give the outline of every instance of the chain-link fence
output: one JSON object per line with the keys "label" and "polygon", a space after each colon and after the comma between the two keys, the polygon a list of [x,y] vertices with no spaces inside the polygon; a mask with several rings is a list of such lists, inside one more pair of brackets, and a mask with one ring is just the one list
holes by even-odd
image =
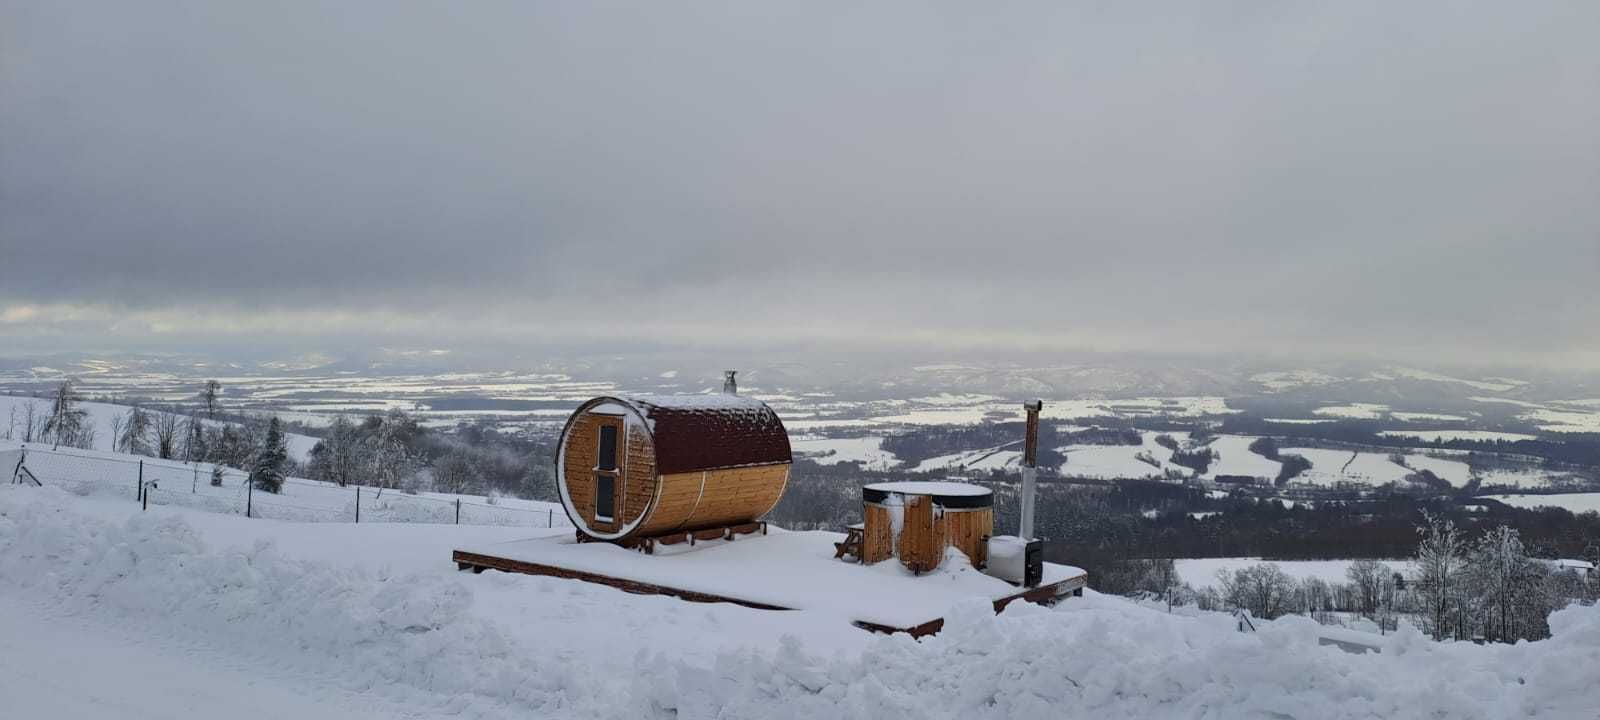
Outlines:
{"label": "chain-link fence", "polygon": [[137,457],[28,444],[0,453],[0,477],[11,482],[36,482],[85,496],[115,496],[146,505],[186,506],[211,512],[304,522],[406,522],[559,528],[571,526],[558,504],[517,499],[423,493],[412,494],[392,489],[339,485],[298,478],[286,478],[278,494],[251,488],[247,473],[237,469],[205,463]]}

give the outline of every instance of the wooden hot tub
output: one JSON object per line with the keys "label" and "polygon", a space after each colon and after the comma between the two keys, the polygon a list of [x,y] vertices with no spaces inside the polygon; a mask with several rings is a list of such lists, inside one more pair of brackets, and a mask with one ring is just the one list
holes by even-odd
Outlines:
{"label": "wooden hot tub", "polygon": [[982,567],[986,559],[985,538],[993,533],[993,494],[989,488],[965,482],[930,482],[913,481],[874,483],[863,487],[863,527],[861,561],[869,565],[896,555],[908,569],[918,573],[934,570],[942,562],[947,547],[954,547],[964,553],[975,567]]}

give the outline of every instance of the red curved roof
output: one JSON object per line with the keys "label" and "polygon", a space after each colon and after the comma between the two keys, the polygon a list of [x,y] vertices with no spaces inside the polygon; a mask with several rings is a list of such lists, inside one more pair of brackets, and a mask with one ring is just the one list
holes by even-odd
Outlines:
{"label": "red curved roof", "polygon": [[619,398],[639,412],[650,428],[654,444],[658,473],[665,474],[701,471],[733,467],[793,462],[789,438],[780,418],[768,405],[753,398],[723,394],[638,396]]}

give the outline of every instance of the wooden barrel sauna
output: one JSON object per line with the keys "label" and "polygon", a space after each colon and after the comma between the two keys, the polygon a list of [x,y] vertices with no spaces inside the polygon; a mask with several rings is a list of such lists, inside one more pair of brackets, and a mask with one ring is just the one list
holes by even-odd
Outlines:
{"label": "wooden barrel sauna", "polygon": [[871,564],[896,555],[908,569],[918,573],[933,570],[943,561],[946,547],[955,547],[965,554],[974,567],[982,567],[986,559],[985,538],[993,533],[993,495],[991,489],[970,483],[913,481],[868,484],[863,489],[863,516],[862,563]]}
{"label": "wooden barrel sauna", "polygon": [[556,455],[558,489],[565,511],[579,532],[589,539],[627,543],[646,538],[753,522],[768,513],[781,499],[793,460],[788,435],[776,413],[759,400],[729,394],[672,396],[598,397],[583,403],[568,420],[562,432]]}

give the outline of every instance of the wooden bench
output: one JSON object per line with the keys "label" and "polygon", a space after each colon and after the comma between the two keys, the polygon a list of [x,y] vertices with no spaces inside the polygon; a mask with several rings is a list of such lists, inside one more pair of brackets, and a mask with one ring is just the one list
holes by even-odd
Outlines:
{"label": "wooden bench", "polygon": [[863,541],[864,523],[858,523],[845,526],[846,540],[834,543],[836,550],[834,558],[840,559],[848,555],[856,562],[861,562],[861,549]]}

